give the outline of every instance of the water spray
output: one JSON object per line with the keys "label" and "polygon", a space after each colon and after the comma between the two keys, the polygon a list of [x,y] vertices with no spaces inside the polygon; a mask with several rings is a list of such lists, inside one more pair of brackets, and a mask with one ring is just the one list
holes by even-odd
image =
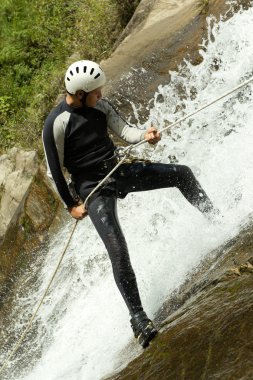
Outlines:
{"label": "water spray", "polygon": [[[6,369],[13,355],[17,352],[21,345],[26,335],[31,328],[34,320],[46,297],[53,281],[56,275],[67,250],[74,233],[78,223],[78,219],[74,224],[64,250],[61,255],[58,263],[51,277],[47,287],[43,295],[27,325],[24,331],[12,350],[7,356],[2,365],[0,369],[0,375]],[[192,117],[198,113],[214,104],[233,93],[246,86],[253,81],[253,76],[247,80],[243,82],[239,85],[210,102],[172,123],[166,120],[166,127],[165,127],[159,131],[160,133],[172,128],[180,124],[184,121]],[[128,157],[131,151],[141,145],[148,141],[144,139],[138,143],[130,145],[127,147],[122,149],[122,153],[120,158],[118,162],[115,167],[111,170],[105,178],[98,183],[98,184],[89,195],[84,202],[84,206],[86,205],[88,200],[106,181]]]}

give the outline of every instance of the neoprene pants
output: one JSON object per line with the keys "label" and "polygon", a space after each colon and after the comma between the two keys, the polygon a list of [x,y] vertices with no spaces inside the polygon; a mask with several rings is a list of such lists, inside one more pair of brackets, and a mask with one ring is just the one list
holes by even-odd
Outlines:
{"label": "neoprene pants", "polygon": [[[104,243],[109,255],[112,265],[114,277],[117,285],[129,310],[131,316],[137,312],[143,310],[137,285],[135,274],[130,261],[127,245],[118,220],[117,213],[117,195],[112,192],[101,191],[99,195],[88,203],[88,213],[95,227]],[[202,212],[208,212],[212,210],[213,206],[210,200],[196,179],[189,167],[181,165],[171,164],[149,163],[139,163],[125,164],[120,167],[113,176],[116,181],[118,194],[123,196],[130,192],[158,189],[158,188],[177,187],[188,201]],[[82,197],[81,190],[79,195]]]}

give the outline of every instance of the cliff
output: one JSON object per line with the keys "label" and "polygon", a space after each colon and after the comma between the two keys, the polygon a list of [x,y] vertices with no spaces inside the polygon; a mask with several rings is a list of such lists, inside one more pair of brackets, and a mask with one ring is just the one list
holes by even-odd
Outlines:
{"label": "cliff", "polygon": [[[160,333],[151,346],[120,372],[112,375],[109,379],[189,379],[193,380],[206,379],[251,379],[253,375],[252,368],[252,320],[251,316],[253,307],[252,290],[253,261],[252,256],[253,241],[252,224],[246,226],[227,244],[212,254],[212,258],[202,263],[191,278],[174,294],[170,298],[157,313],[156,322],[160,329]],[[140,117],[145,121],[150,103],[158,84],[170,81],[170,70],[175,70],[184,57],[188,57],[195,66],[202,60],[197,49],[206,33],[206,16],[211,13],[218,17],[228,9],[227,1],[213,0],[205,2],[186,1],[143,0],[140,4],[114,52],[110,58],[102,63],[109,79],[105,94],[111,98],[126,116],[130,114],[132,102],[140,109]],[[2,158],[11,169],[3,169],[7,173],[4,177],[1,188],[2,198],[6,207],[1,211],[2,215],[8,215],[9,227],[5,229],[5,238],[2,238],[1,255],[1,263],[2,299],[7,294],[13,278],[10,274],[16,273],[18,268],[22,268],[22,263],[33,259],[31,254],[39,247],[47,235],[47,230],[53,219],[52,209],[56,210],[58,202],[45,178],[44,167],[37,164],[35,153],[30,153],[34,167],[30,173],[25,170],[23,191],[14,196],[12,192],[17,186],[15,182],[7,186],[9,174],[17,172],[19,159]],[[241,4],[247,8],[251,1],[237,1],[235,12]],[[9,203],[15,205],[10,215],[8,208]],[[2,228],[8,225],[3,217]],[[122,361],[121,368],[125,367],[126,362]],[[22,175],[17,173],[15,179]]]}
{"label": "cliff", "polygon": [[[160,333],[147,350],[128,364],[126,368],[106,379],[115,380],[163,379],[180,380],[218,379],[227,380],[252,379],[253,375],[252,359],[253,345],[252,322],[253,300],[252,293],[253,259],[252,255],[253,241],[252,224],[247,226],[225,246],[212,254],[213,259],[202,263],[191,278],[174,294],[168,300],[158,312],[156,318]],[[130,115],[132,101],[140,111],[143,121],[145,119],[152,95],[159,83],[169,82],[170,70],[176,70],[177,66],[186,56],[195,66],[202,61],[197,47],[205,35],[205,20],[207,14],[214,15],[219,19],[219,15],[224,15],[228,5],[225,1],[209,1],[207,6],[200,11],[195,2],[187,1],[166,2],[162,1],[142,1],[127,30],[128,34],[110,58],[103,64],[112,79],[107,90],[109,94],[126,114]],[[239,1],[234,11],[241,5],[246,8],[251,4],[247,1]],[[124,368],[124,358],[118,367]],[[227,13],[226,18],[230,17],[231,13]],[[130,346],[128,352],[132,351]]]}
{"label": "cliff", "polygon": [[220,248],[217,252],[213,253],[213,259],[202,263],[192,278],[176,293],[170,299],[157,314],[157,322],[160,326],[160,333],[147,350],[119,373],[114,375],[106,380],[129,380],[150,379],[154,380],[163,379],[174,380],[189,379],[193,380],[206,379],[220,379],[225,380],[252,379],[253,325],[252,315],[253,309],[253,258],[252,254],[253,246],[253,232],[252,225],[244,227],[240,233],[226,246]]}
{"label": "cliff", "polygon": [[44,241],[47,235],[47,231],[55,215],[59,202],[58,198],[51,188],[47,179],[44,166],[40,164],[36,152],[32,151],[28,152],[13,148],[7,154],[0,156],[0,255],[0,302],[4,302],[10,288],[15,282],[15,277],[21,271],[23,266],[28,264],[33,259],[33,255]]}

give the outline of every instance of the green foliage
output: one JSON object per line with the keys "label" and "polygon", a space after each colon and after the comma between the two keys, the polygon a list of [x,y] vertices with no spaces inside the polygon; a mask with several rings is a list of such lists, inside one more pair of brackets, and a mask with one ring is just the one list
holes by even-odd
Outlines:
{"label": "green foliage", "polygon": [[9,96],[0,96],[0,137],[1,145],[6,148],[9,146],[13,145],[15,141],[15,133],[13,132],[13,128],[12,128],[8,125],[8,121],[9,121],[13,114],[12,107],[12,98]]}
{"label": "green foliage", "polygon": [[30,219],[27,214],[23,214],[20,219],[20,225],[22,229],[25,239],[30,239],[32,236],[33,231],[34,233],[34,228]]}
{"label": "green foliage", "polygon": [[201,8],[200,9],[200,13],[205,13],[207,10],[209,6],[209,0],[197,0],[197,7]]}
{"label": "green foliage", "polygon": [[80,8],[77,20],[77,38],[80,56],[93,60],[100,60],[107,57],[110,53],[113,44],[116,40],[120,31],[120,22],[118,16],[117,9],[115,6],[114,1],[104,0],[97,1],[91,0],[86,0]]}
{"label": "green foliage", "polygon": [[0,184],[0,203],[1,201],[2,195],[4,194],[5,188],[3,184]]}
{"label": "green foliage", "polygon": [[0,96],[0,118],[5,117],[7,115],[11,112],[11,97],[9,96]]}
{"label": "green foliage", "polygon": [[[0,88],[0,149],[2,150],[15,144],[27,147],[35,147],[40,134],[42,120],[37,117],[42,114],[35,108],[31,111],[31,104],[38,108],[43,102],[42,98],[38,101],[42,83],[37,82],[35,78],[49,76],[43,73],[44,67],[51,72],[53,67],[57,67],[57,63],[63,62],[71,51],[67,44],[71,44],[70,28],[74,20],[71,11],[77,9],[77,4],[69,6],[65,1],[42,0],[31,2],[27,0],[5,0],[1,2],[0,11],[1,22],[0,27],[1,48],[0,53],[0,73],[1,77]],[[32,114],[36,121],[27,119]],[[46,90],[50,91],[48,85]],[[65,25],[66,29],[61,26]]]}
{"label": "green foliage", "polygon": [[13,126],[6,123],[0,125],[0,134],[1,150],[3,151],[8,148],[14,146],[17,140],[17,136],[16,131],[13,127]]}
{"label": "green foliage", "polygon": [[116,4],[118,12],[122,27],[125,27],[130,20],[134,12],[134,11],[140,2],[140,0],[123,0],[125,1],[119,0],[114,0],[114,1]]}
{"label": "green foliage", "polygon": [[26,148],[41,149],[41,132],[45,116],[52,107],[56,97],[63,89],[63,79],[65,70],[69,63],[81,58],[99,61],[108,57],[117,38],[130,15],[139,1],[97,0],[75,0],[71,2],[64,0],[36,0],[32,1],[24,0],[0,0],[0,73],[1,77],[0,86],[0,153],[14,145],[19,145]]}

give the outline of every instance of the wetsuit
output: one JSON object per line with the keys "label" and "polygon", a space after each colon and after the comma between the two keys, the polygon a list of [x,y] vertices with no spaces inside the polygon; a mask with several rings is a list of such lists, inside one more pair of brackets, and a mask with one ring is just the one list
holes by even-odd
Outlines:
{"label": "wetsuit", "polygon": [[[75,108],[68,106],[64,100],[51,112],[46,120],[43,132],[43,140],[48,169],[48,174],[53,180],[60,195],[67,207],[75,206],[75,202],[69,190],[63,174],[63,167],[67,168],[74,181],[76,190],[83,201],[100,180],[109,172],[113,163],[115,147],[108,133],[108,128],[112,130],[119,136],[131,144],[141,141],[144,137],[145,132],[129,125],[120,117],[110,103],[103,99],[97,103],[96,108]],[[131,315],[142,310],[142,306],[134,273],[130,260],[126,242],[117,217],[117,197],[123,198],[130,192],[149,190],[171,187],[177,187],[188,201],[202,212],[209,212],[213,207],[211,202],[189,168],[183,165],[139,162],[121,165],[115,172],[107,183],[88,201],[87,208],[89,216],[103,241],[108,252],[112,265],[115,280]]]}

